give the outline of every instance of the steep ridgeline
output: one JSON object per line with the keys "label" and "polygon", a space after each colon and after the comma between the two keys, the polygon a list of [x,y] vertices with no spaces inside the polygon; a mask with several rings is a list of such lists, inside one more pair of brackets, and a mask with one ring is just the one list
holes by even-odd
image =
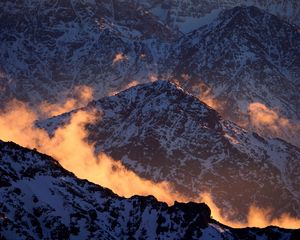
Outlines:
{"label": "steep ridgeline", "polygon": [[186,33],[196,29],[200,26],[209,23],[223,10],[232,8],[237,6],[248,5],[252,5],[271,13],[293,24],[300,25],[300,2],[297,0],[287,0],[289,1],[281,0],[214,0],[206,1],[184,0],[166,0],[162,1],[146,0],[134,0],[138,3],[158,17],[160,20],[174,29]]}
{"label": "steep ridgeline", "polygon": [[[178,191],[188,196],[196,197],[200,192],[207,191],[213,193],[214,199],[223,211],[235,219],[245,219],[251,203],[261,207],[274,209],[273,215],[278,216],[283,213],[289,213],[294,216],[300,216],[300,149],[279,139],[263,138],[256,133],[248,132],[229,121],[223,120],[218,113],[196,98],[170,82],[161,80],[156,82],[136,86],[128,89],[114,96],[104,98],[90,103],[84,110],[95,110],[101,112],[101,116],[95,124],[88,124],[89,140],[95,143],[96,151],[106,153],[115,159],[120,160],[128,167],[143,177],[156,181],[166,180],[172,183]],[[51,135],[56,128],[67,123],[74,111],[37,123],[41,127],[47,129]]]}
{"label": "steep ridgeline", "polygon": [[236,230],[218,223],[210,218],[210,210],[206,204],[186,203],[176,203],[169,208],[165,203],[159,202],[152,196],[144,197],[135,196],[128,199],[119,197],[109,190],[84,180],[79,179],[73,174],[62,168],[56,160],[35,151],[23,148],[11,142],[7,143],[0,141],[0,239],[101,239],[105,240],[120,239],[212,239],[220,240],[225,239],[256,239],[259,235],[261,240],[274,239],[296,239],[299,234],[298,230],[288,230],[271,227],[264,229],[240,229]]}
{"label": "steep ridgeline", "polygon": [[[96,99],[126,88],[130,82],[136,81],[141,83],[159,78],[178,80],[183,88],[197,96],[208,95],[221,102],[220,113],[226,118],[263,135],[282,138],[300,147],[300,104],[298,94],[300,90],[300,35],[298,27],[289,24],[282,19],[299,23],[299,0],[287,1],[245,1],[275,14],[281,13],[280,18],[253,7],[231,7],[242,4],[241,0],[219,1],[131,1],[126,0],[80,1],[71,0],[50,2],[45,0],[25,0],[21,3],[10,0],[0,1],[0,109],[10,99],[15,98],[28,102],[35,106],[42,101],[61,102],[68,97],[73,97],[74,91],[79,84],[93,87]],[[265,125],[252,124],[249,119],[248,103],[259,102],[278,112],[285,118],[281,127],[275,130]],[[177,32],[175,25],[188,29],[182,34]],[[292,127],[286,124],[286,119],[292,123]]]}
{"label": "steep ridgeline", "polygon": [[95,89],[95,94],[97,98],[122,88],[135,79],[142,82],[157,72],[157,65],[166,54],[168,48],[168,44],[176,35],[167,28],[148,12],[134,4],[108,0],[94,1],[77,1],[69,0],[63,1],[25,0],[21,3],[17,1],[6,0],[0,2],[0,87],[0,98],[1,102],[9,98],[16,98],[36,104],[44,100],[56,102],[64,97],[62,93],[72,93],[73,87],[77,85],[88,85]]}
{"label": "steep ridgeline", "polygon": [[[221,13],[215,21],[186,35],[179,40],[169,57],[167,68],[172,70],[170,75],[180,83],[182,87],[195,95],[205,98],[210,97],[216,99],[215,104],[222,116],[266,136],[274,136],[282,138],[300,147],[300,100],[299,96],[300,88],[300,34],[299,29],[255,7],[237,7]],[[270,126],[253,124],[250,120],[248,108],[250,103],[258,102],[275,111],[279,112],[280,118],[289,119],[291,126],[282,123],[279,130],[273,130]]]}

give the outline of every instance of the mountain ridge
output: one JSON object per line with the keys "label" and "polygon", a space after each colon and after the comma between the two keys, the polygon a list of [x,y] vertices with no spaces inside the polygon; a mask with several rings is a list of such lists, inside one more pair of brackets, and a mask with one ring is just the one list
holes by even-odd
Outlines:
{"label": "mountain ridge", "polygon": [[255,6],[276,16],[283,20],[287,21],[292,24],[299,26],[299,3],[296,1],[268,1],[262,0],[262,1],[226,0],[215,0],[207,2],[186,0],[188,1],[163,1],[165,2],[146,0],[138,1],[142,6],[160,19],[160,20],[174,29],[186,33],[194,30],[198,28],[198,26],[203,26],[210,23],[222,11],[239,6]]}
{"label": "mountain ridge", "polygon": [[[210,218],[210,210],[206,204],[186,203],[176,203],[170,207],[163,203],[159,202],[153,197],[146,197],[134,196],[128,199],[116,196],[112,191],[78,178],[72,173],[62,168],[59,163],[50,157],[32,150],[21,147],[14,143],[0,141],[1,162],[0,171],[5,173],[5,178],[1,177],[0,197],[2,201],[0,208],[1,213],[0,222],[1,229],[0,236],[5,239],[21,238],[25,237],[35,239],[69,239],[86,238],[117,239],[121,238],[126,239],[143,237],[151,239],[206,239],[210,236],[220,240],[224,237],[233,240],[264,235],[263,240],[272,235],[275,239],[296,239],[300,231],[270,227],[263,229],[256,228],[234,229],[218,223]],[[36,188],[37,181],[43,184],[43,188]],[[57,202],[59,198],[61,203]],[[45,167],[37,167],[36,165]]]}
{"label": "mountain ridge", "polygon": [[[222,119],[218,113],[191,95],[169,82],[159,81],[136,86],[110,97],[106,97],[88,104],[86,108],[80,108],[81,111],[99,112],[98,117],[95,122],[87,125],[88,141],[95,145],[95,152],[104,152],[114,159],[121,160],[124,165],[141,176],[154,181],[167,181],[173,184],[177,191],[189,197],[195,197],[201,192],[211,192],[217,195],[214,200],[226,212],[235,212],[232,217],[241,217],[240,212],[247,213],[250,205],[255,202],[265,208],[272,206],[278,212],[273,214],[278,217],[282,211],[297,215],[298,183],[297,171],[300,157],[300,149],[284,141],[268,138],[264,138],[255,133],[249,132],[233,123]],[[75,111],[58,116],[45,121],[39,121],[38,126],[47,130],[52,135],[57,128],[67,123]],[[278,200],[275,208],[273,199],[276,195]]]}
{"label": "mountain ridge", "polygon": [[[299,41],[300,37],[298,27],[253,6],[237,7],[218,12],[208,24],[198,25],[194,31],[183,35],[168,26],[153,13],[134,1],[93,1],[78,3],[71,1],[55,4],[26,0],[22,6],[8,0],[1,3],[1,29],[0,38],[2,43],[0,47],[0,90],[1,107],[12,98],[27,102],[34,106],[44,102],[61,103],[74,96],[75,87],[86,86],[94,90],[95,99],[120,91],[135,82],[142,83],[160,79],[176,80],[186,90],[218,109],[222,116],[262,135],[267,136],[279,137],[299,146],[300,118],[298,111],[300,105],[297,94],[299,90]],[[279,129],[263,122],[255,122],[256,116],[248,105],[253,103],[260,103],[262,108],[271,116],[276,116],[272,123],[281,125]],[[231,14],[238,14],[242,17],[233,21]],[[232,21],[230,28],[221,23]],[[194,9],[190,9],[191,13],[197,8],[196,4]],[[216,2],[207,8],[215,6]]]}
{"label": "mountain ridge", "polygon": [[[300,104],[297,97],[299,90],[299,69],[300,36],[298,29],[287,23],[283,22],[275,16],[262,11],[255,7],[236,7],[223,13],[212,23],[182,37],[174,47],[167,61],[170,72],[171,79],[179,82],[181,86],[200,98],[209,102],[220,112],[222,116],[250,130],[256,131],[262,135],[283,138],[295,145],[299,145],[300,128],[298,111]],[[261,112],[273,120],[266,123],[251,108],[257,102],[262,107]],[[280,131],[274,125],[279,124]]]}

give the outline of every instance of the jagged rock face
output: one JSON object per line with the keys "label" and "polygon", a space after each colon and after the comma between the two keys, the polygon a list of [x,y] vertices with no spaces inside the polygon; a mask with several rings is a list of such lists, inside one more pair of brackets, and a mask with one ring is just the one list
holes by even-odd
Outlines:
{"label": "jagged rock face", "polygon": [[[68,0],[55,2],[27,0],[19,2],[7,0],[0,3],[0,42],[0,108],[10,99],[15,98],[29,102],[34,106],[43,101],[60,102],[73,95],[76,85],[88,85],[94,89],[95,99],[102,97],[123,89],[132,81],[143,82],[162,76],[167,79],[175,79],[196,96],[206,91],[206,87],[211,88],[213,97],[222,102],[223,109],[219,109],[222,116],[240,124],[263,135],[279,137],[299,146],[300,127],[299,102],[298,93],[300,89],[299,30],[281,19],[252,7],[239,7],[222,12],[221,10],[240,5],[240,1],[137,1],[91,1],[81,2]],[[265,126],[254,126],[249,120],[246,104],[257,101],[280,113],[294,124],[297,128],[284,128],[284,131],[274,131]],[[252,1],[246,4],[253,4],[273,13],[280,12],[294,23],[299,15],[299,1]],[[182,26],[191,26],[196,30],[181,37],[177,30],[167,27],[184,16]],[[199,20],[192,24],[194,18]]]}
{"label": "jagged rock face", "polygon": [[101,239],[124,239],[145,237],[151,239],[158,237],[162,239],[182,239],[188,234],[195,234],[200,237],[204,228],[207,228],[210,220],[210,209],[204,204],[182,204],[178,203],[169,208],[165,203],[161,203],[152,197],[140,197],[136,196],[129,199],[120,198],[109,190],[77,178],[71,173],[63,169],[56,161],[49,157],[27,149],[22,148],[12,143],[0,142],[1,160],[1,183],[0,187],[1,195],[1,201],[0,210],[1,214],[0,223],[1,228],[0,235],[8,239],[21,239],[25,238],[42,239],[96,238]]}
{"label": "jagged rock face", "polygon": [[53,159],[36,151],[23,148],[13,143],[7,143],[0,141],[0,194],[0,239],[110,239],[221,239],[249,239],[250,235],[254,239],[259,235],[264,240],[271,236],[275,239],[295,239],[300,232],[290,230],[286,230],[273,227],[264,229],[232,229],[210,219],[210,210],[206,204],[186,203],[176,203],[170,207],[152,197],[141,197],[137,196],[127,199],[119,197],[109,190],[84,180],[80,180],[73,174],[65,170]]}
{"label": "jagged rock face", "polygon": [[[169,57],[168,64],[172,70],[170,75],[177,81],[178,80],[183,88],[187,89],[196,96],[205,97],[205,92],[209,92],[211,98],[215,98],[216,105],[222,116],[266,136],[280,137],[298,146],[300,142],[300,100],[298,96],[300,89],[300,34],[298,29],[274,16],[253,7],[237,7],[221,13],[214,22],[195,31],[181,38]],[[267,126],[262,126],[253,123],[249,114],[249,104],[258,102],[273,110],[278,111],[280,117],[288,119],[293,127],[280,125],[280,131],[275,131]]]}
{"label": "jagged rock face", "polygon": [[[0,17],[1,27],[0,36],[0,85],[1,93],[0,97],[2,102],[10,98],[16,98],[27,101],[33,104],[37,104],[42,101],[58,101],[66,97],[64,93],[72,93],[73,87],[77,85],[88,85],[95,89],[95,97],[98,98],[116,90],[121,89],[133,80],[148,80],[150,75],[157,72],[156,65],[166,53],[168,46],[168,42],[176,36],[162,24],[157,21],[153,16],[134,4],[115,1],[43,1],[24,0],[20,2],[6,0],[0,3],[1,12]],[[120,54],[119,61],[114,61],[115,57]]]}
{"label": "jagged rock face", "polygon": [[167,24],[171,27],[184,33],[186,33],[196,29],[214,20],[220,11],[238,6],[247,5],[255,6],[273,14],[293,24],[300,25],[300,5],[299,1],[295,0],[283,1],[273,0],[212,0],[208,1],[182,0],[170,0],[164,1],[144,0],[136,1],[142,5],[156,16],[163,22]]}
{"label": "jagged rock face", "polygon": [[[300,150],[292,145],[278,139],[261,138],[257,133],[248,132],[229,121],[223,120],[218,113],[191,95],[167,81],[158,81],[156,82],[137,86],[124,91],[114,96],[104,98],[90,103],[84,110],[98,110],[101,116],[96,123],[87,125],[90,141],[95,143],[96,151],[108,154],[115,159],[120,160],[129,168],[142,176],[155,181],[167,180],[173,184],[176,190],[188,196],[196,197],[200,192],[207,191],[212,192],[216,202],[227,214],[232,213],[231,217],[237,219],[244,219],[248,212],[250,205],[255,204],[261,207],[272,207],[274,216],[287,212],[295,216],[300,216],[299,188]],[[51,135],[58,126],[67,122],[72,112],[48,120],[39,122],[39,126],[47,129]]]}

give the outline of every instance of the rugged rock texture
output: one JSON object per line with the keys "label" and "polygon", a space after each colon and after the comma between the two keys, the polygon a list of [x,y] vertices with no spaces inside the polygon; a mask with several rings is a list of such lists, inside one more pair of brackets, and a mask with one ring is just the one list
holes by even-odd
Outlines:
{"label": "rugged rock texture", "polygon": [[210,210],[206,204],[186,203],[176,203],[170,207],[152,197],[143,197],[135,196],[129,199],[119,197],[109,190],[84,180],[80,180],[73,174],[63,169],[58,162],[47,156],[32,150],[23,148],[13,143],[0,142],[0,239],[7,239],[120,239],[251,239],[259,236],[263,239],[269,239],[269,235],[274,239],[296,239],[300,231],[280,229],[275,227],[263,229],[241,229],[235,230],[220,224],[210,218]]}
{"label": "rugged rock texture", "polygon": [[[283,138],[299,146],[300,142],[300,100],[298,96],[300,91],[300,34],[298,29],[274,16],[262,11],[255,7],[237,7],[224,12],[212,23],[186,35],[179,40],[168,60],[168,66],[172,70],[170,75],[185,88],[195,95],[207,100],[213,98],[213,104],[224,117],[266,136],[274,136]],[[260,120],[255,118],[251,120],[249,113],[249,104],[255,102],[263,103],[267,108],[278,112],[278,118],[274,117],[273,123],[255,124],[253,122]],[[286,124],[283,119],[289,119],[290,124]]]}
{"label": "rugged rock texture", "polygon": [[[166,44],[176,37],[172,32],[150,14],[134,4],[115,1],[75,1],[71,0],[63,1],[37,1],[33,0],[15,1],[6,0],[0,2],[0,42],[0,87],[1,91],[0,98],[2,102],[13,97],[35,104],[45,101],[57,102],[64,99],[68,93],[72,94],[73,87],[79,85],[88,85],[95,89],[95,98],[106,95],[113,91],[124,88],[128,83],[134,80],[142,81],[149,78],[157,73],[157,64],[166,53],[167,48]],[[119,54],[119,58],[115,57]]]}
{"label": "rugged rock texture", "polygon": [[226,10],[238,6],[255,6],[279,17],[284,20],[296,25],[300,26],[300,3],[296,0],[245,0],[212,0],[208,1],[198,0],[170,0],[164,1],[143,0],[139,1],[135,1],[142,5],[160,19],[160,20],[174,29],[186,33],[196,29],[203,25],[211,22],[222,10]]}
{"label": "rugged rock texture", "polygon": [[[84,110],[97,110],[101,116],[96,123],[87,125],[89,133],[89,140],[96,143],[96,151],[102,151],[121,161],[128,167],[142,176],[155,181],[167,180],[171,182],[177,190],[186,195],[196,197],[200,192],[207,191],[212,192],[218,205],[227,213],[232,213],[232,218],[239,219],[244,219],[251,204],[255,204],[261,207],[274,209],[274,217],[286,212],[296,216],[300,216],[300,177],[300,149],[279,139],[264,138],[255,133],[248,132],[229,121],[223,120],[218,113],[199,100],[168,81],[157,81],[155,82],[133,87],[114,96],[104,98],[90,103]],[[68,122],[74,111],[38,123],[39,126],[48,130],[52,135],[56,128]]]}
{"label": "rugged rock texture", "polygon": [[[203,1],[111,1],[107,0],[95,1],[48,1],[26,0],[20,1],[4,0],[0,4],[0,108],[11,98],[23,100],[34,106],[43,101],[55,102],[64,100],[72,95],[77,84],[94,87],[96,99],[126,88],[132,81],[143,82],[156,79],[160,75],[180,84],[182,88],[203,100],[213,97],[217,103],[218,113],[190,95],[171,84],[159,81],[155,83],[130,89],[115,96],[103,98],[90,104],[88,108],[95,108],[104,113],[103,118],[95,125],[90,125],[90,141],[96,141],[96,151],[103,151],[117,159],[121,159],[125,165],[143,176],[156,181],[167,180],[173,183],[176,189],[189,196],[195,196],[201,191],[212,191],[218,204],[226,211],[233,210],[232,217],[242,219],[241,213],[246,213],[251,203],[276,209],[275,217],[286,211],[299,217],[300,184],[299,149],[281,140],[261,136],[278,136],[300,147],[300,104],[299,100],[300,84],[300,40],[299,27],[291,24],[299,24],[299,0],[275,1],[255,0],[246,2],[267,10],[265,12],[255,7],[232,7],[243,3],[237,0]],[[259,102],[278,112],[282,119],[274,122],[278,124],[276,132],[268,126],[255,126],[251,121],[247,106],[254,102]],[[51,133],[62,122],[68,121],[70,113],[39,123]],[[10,233],[31,237],[26,224],[33,223],[17,224],[2,215],[6,226],[20,228]],[[120,236],[107,230],[106,225],[97,233],[110,239]],[[260,134],[248,132],[229,121],[225,121],[220,115]],[[53,224],[62,232],[58,216],[46,226]],[[48,238],[65,238],[50,234],[55,227],[45,233]],[[7,188],[6,169],[0,183]],[[84,230],[81,238],[86,238],[94,231]],[[12,219],[18,220],[25,210],[21,208],[21,214],[16,213]],[[56,204],[45,211],[55,212]],[[244,230],[235,232],[243,237]],[[251,230],[255,236],[261,230]],[[17,203],[23,206],[28,199]],[[10,196],[18,196],[18,190]],[[36,234],[41,234],[38,225]],[[61,220],[61,224],[65,224],[67,220]],[[33,238],[43,238],[35,234]],[[38,172],[43,169],[33,169]]]}
{"label": "rugged rock texture", "polygon": [[[43,101],[54,102],[63,101],[74,94],[74,88],[79,85],[87,85],[94,89],[96,99],[124,89],[133,82],[145,82],[159,78],[171,79],[178,81],[186,89],[196,96],[215,98],[220,103],[219,110],[222,116],[262,135],[282,138],[300,147],[300,104],[298,96],[300,89],[300,35],[298,27],[291,25],[280,18],[254,7],[237,7],[227,10],[223,10],[241,4],[241,1],[141,1],[90,1],[80,2],[71,0],[54,2],[27,0],[19,2],[7,0],[0,3],[0,42],[0,107],[9,99],[16,98],[36,105]],[[279,128],[274,130],[267,125],[255,125],[249,120],[248,103],[259,102],[276,111],[284,118]],[[246,1],[274,13],[280,13],[293,22],[298,22],[300,8],[298,1]],[[195,31],[182,35],[174,27],[177,21],[188,27],[192,27]],[[285,122],[290,121],[291,125]]]}
{"label": "rugged rock texture", "polygon": [[[171,79],[178,81],[186,89],[196,96],[214,98],[220,103],[219,110],[222,116],[262,135],[282,138],[300,147],[300,104],[298,96],[300,89],[300,35],[298,27],[290,25],[282,19],[254,7],[236,7],[232,9],[220,11],[240,4],[240,1],[169,1],[165,2],[155,1],[90,1],[80,2],[71,0],[54,2],[27,0],[18,2],[8,0],[0,2],[0,42],[0,108],[12,97],[29,102],[34,106],[44,101],[53,102],[60,102],[73,95],[75,87],[79,85],[86,85],[94,88],[95,100],[126,88],[133,82],[145,82],[159,78]],[[248,103],[259,102],[276,111],[284,118],[279,128],[273,129],[268,124],[260,125],[254,124],[249,120]],[[298,1],[246,1],[272,12],[280,12],[288,18],[296,19],[300,8]],[[182,35],[173,27],[168,27],[184,16],[183,25],[192,26],[195,31]],[[165,11],[169,13],[169,20],[163,18]],[[190,16],[198,19],[193,25]],[[285,124],[289,120],[291,125]]]}

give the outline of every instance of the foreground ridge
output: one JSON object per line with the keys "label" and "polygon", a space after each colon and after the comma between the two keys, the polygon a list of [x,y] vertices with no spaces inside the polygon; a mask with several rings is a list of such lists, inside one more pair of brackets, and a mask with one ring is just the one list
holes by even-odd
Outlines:
{"label": "foreground ridge", "polygon": [[0,238],[5,239],[21,239],[25,238],[36,239],[76,239],[80,238],[117,239],[139,239],[143,238],[150,239],[249,239],[249,237],[262,236],[262,239],[269,239],[272,235],[272,239],[296,239],[299,234],[299,230],[290,230],[273,227],[262,229],[255,228],[239,229],[234,229],[223,225],[210,218],[211,211],[205,203],[176,203],[170,207],[151,196],[146,197],[134,196],[128,199],[117,196],[110,190],[78,178],[72,173],[62,168],[57,161],[46,155],[19,146],[14,143],[0,141],[0,171],[1,175],[0,184],[1,197],[0,212]]}

